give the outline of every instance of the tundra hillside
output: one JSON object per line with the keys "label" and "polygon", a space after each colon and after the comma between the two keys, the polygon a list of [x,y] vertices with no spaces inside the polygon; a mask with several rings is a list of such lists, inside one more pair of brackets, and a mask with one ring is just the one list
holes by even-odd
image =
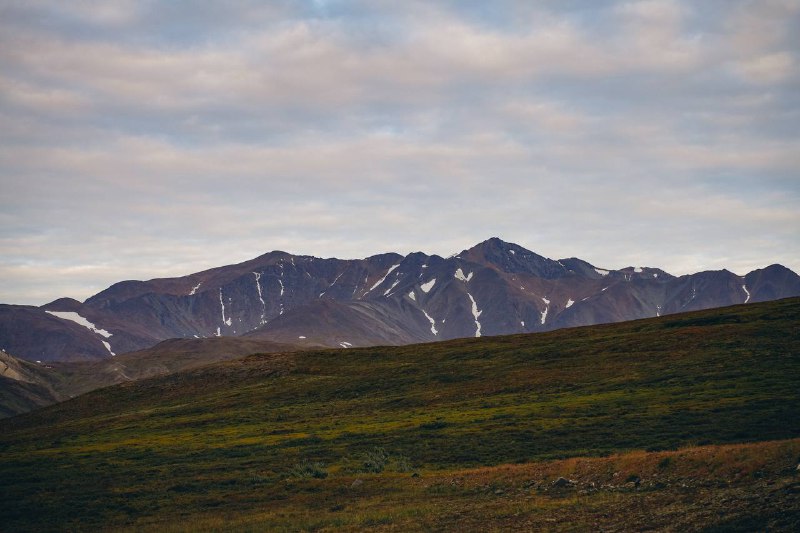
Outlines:
{"label": "tundra hillside", "polygon": [[101,389],[38,411],[0,421],[1,525],[12,531],[85,530],[294,530],[301,529],[384,530],[445,529],[489,530],[538,529],[796,530],[800,522],[800,440],[800,298],[620,323],[548,332],[405,346],[263,354]]}

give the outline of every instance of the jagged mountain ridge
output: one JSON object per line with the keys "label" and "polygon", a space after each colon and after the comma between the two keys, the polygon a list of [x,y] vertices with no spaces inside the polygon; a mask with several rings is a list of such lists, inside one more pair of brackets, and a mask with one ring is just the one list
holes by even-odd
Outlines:
{"label": "jagged mountain ridge", "polygon": [[0,305],[0,347],[28,360],[100,359],[149,347],[165,339],[243,336],[303,346],[342,347],[422,342],[476,336],[545,331],[559,328],[621,321],[800,295],[800,277],[785,267],[774,265],[739,276],[723,269],[676,277],[656,268],[629,267],[617,270],[602,269],[576,258],[553,260],[494,237],[448,258],[416,252],[405,256],[391,252],[358,260],[324,259],[275,251],[239,264],[215,268],[181,277],[119,282],[82,302],[63,298],[41,307]]}

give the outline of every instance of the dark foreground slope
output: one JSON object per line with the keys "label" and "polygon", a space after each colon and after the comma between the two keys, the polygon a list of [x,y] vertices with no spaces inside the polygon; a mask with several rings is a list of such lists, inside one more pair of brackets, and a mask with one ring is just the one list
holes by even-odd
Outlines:
{"label": "dark foreground slope", "polygon": [[[55,406],[0,422],[1,525],[3,530],[121,529],[188,530],[208,528],[281,529],[509,529],[700,529],[706,527],[791,530],[800,520],[797,469],[800,427],[800,300],[793,299],[616,324],[552,332],[399,347],[259,355],[158,378],[98,390]],[[576,483],[553,484],[558,476],[571,477]],[[724,444],[760,442],[731,448]]]}

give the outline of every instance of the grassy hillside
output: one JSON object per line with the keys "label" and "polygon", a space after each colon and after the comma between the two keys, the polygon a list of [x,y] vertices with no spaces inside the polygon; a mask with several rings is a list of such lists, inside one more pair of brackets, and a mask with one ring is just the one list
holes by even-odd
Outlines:
{"label": "grassy hillside", "polygon": [[[731,449],[712,445],[798,438],[800,430],[800,298],[603,326],[413,346],[258,355],[158,378],[101,389],[44,410],[0,422],[0,495],[8,505],[0,507],[0,529],[23,530],[121,528],[220,528],[226,519],[245,529],[350,528],[448,528],[458,523],[481,530],[476,520],[484,516],[488,529],[526,528],[529,520],[554,520],[553,528],[570,528],[560,519],[570,514],[624,529],[671,523],[668,516],[695,517],[699,523],[777,525],[797,523],[799,491],[794,468],[800,456],[797,440]],[[678,448],[698,445],[696,470],[677,469],[663,484],[650,474]],[[612,458],[580,460],[596,467],[575,485],[547,491],[554,475],[571,475],[569,457],[600,457],[635,450],[648,451]],[[517,486],[513,472],[531,471],[530,479]],[[628,461],[644,461],[630,472],[621,467]],[[764,501],[774,502],[783,514],[778,517]],[[669,507],[660,514],[648,510],[656,504]],[[624,526],[626,515],[645,521]],[[459,478],[484,480],[474,487]]]}
{"label": "grassy hillside", "polygon": [[234,337],[196,339],[173,339],[164,341],[150,348],[99,361],[33,363],[12,357],[0,351],[0,418],[8,417],[71,398],[95,389],[120,383],[168,374],[257,353],[268,353],[302,349],[296,346],[264,340],[247,339]]}

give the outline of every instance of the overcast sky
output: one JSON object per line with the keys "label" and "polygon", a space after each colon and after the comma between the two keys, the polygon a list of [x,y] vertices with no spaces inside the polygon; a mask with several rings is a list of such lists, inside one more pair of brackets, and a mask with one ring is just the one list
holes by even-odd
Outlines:
{"label": "overcast sky", "polygon": [[387,251],[451,254],[495,235],[552,258],[578,256],[600,267],[658,266],[676,275],[723,267],[740,274],[777,262],[800,272],[800,0],[486,1],[115,1],[0,0],[0,302],[41,304],[61,296],[83,299],[116,281],[180,275],[245,260],[275,249],[324,257],[357,258]]}

